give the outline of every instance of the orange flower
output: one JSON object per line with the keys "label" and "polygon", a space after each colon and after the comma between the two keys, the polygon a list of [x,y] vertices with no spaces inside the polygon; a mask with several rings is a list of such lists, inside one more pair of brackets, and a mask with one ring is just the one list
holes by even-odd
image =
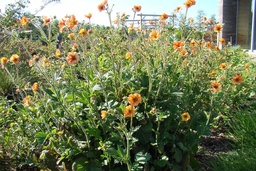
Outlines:
{"label": "orange flower", "polygon": [[193,55],[196,55],[197,53],[197,51],[194,47],[191,51]]}
{"label": "orange flower", "polygon": [[91,19],[92,15],[93,14],[89,13],[85,15],[86,18]]}
{"label": "orange flower", "polygon": [[226,64],[225,63],[221,63],[219,66],[219,68],[223,70],[226,69]]}
{"label": "orange flower", "polygon": [[39,86],[38,87],[38,83],[35,82],[32,86],[33,87],[31,87],[33,91],[37,91]]}
{"label": "orange flower", "polygon": [[154,25],[156,23],[154,21],[150,20],[149,23],[150,25]]}
{"label": "orange flower", "polygon": [[233,79],[233,83],[236,84],[241,84],[243,80],[242,76],[239,74],[238,74],[234,76]]}
{"label": "orange flower", "polygon": [[141,103],[142,99],[140,94],[138,93],[134,93],[136,94],[130,94],[128,97],[128,103],[133,106],[136,106]]}
{"label": "orange flower", "polygon": [[78,46],[75,42],[72,47],[73,50],[77,50]]}
{"label": "orange flower", "polygon": [[214,32],[218,32],[218,34],[221,30],[222,31],[223,26],[221,24],[217,24],[216,26],[215,24],[214,31]]}
{"label": "orange flower", "polygon": [[174,50],[181,50],[181,49],[184,45],[184,43],[180,41],[177,41],[173,43],[173,46]]}
{"label": "orange flower", "polygon": [[221,84],[220,83],[216,81],[212,81],[211,83],[213,90],[214,94],[215,93],[221,90]]}
{"label": "orange flower", "polygon": [[69,39],[70,37],[70,39],[74,37],[76,35],[74,33],[70,33],[68,36]]}
{"label": "orange flower", "polygon": [[17,54],[13,54],[10,59],[10,63],[11,62],[15,64],[17,64],[19,61],[19,56]]}
{"label": "orange flower", "polygon": [[185,49],[183,49],[180,53],[181,56],[185,56],[187,54],[187,50]]}
{"label": "orange flower", "polygon": [[36,62],[38,62],[40,58],[36,55],[33,55],[33,60]]}
{"label": "orange flower", "polygon": [[182,121],[185,121],[186,122],[190,120],[191,118],[189,113],[188,112],[184,112],[186,113],[181,114]]}
{"label": "orange flower", "polygon": [[87,34],[92,34],[93,31],[90,29],[87,31]]}
{"label": "orange flower", "polygon": [[73,15],[71,15],[69,19],[69,28],[74,28],[78,23],[78,21],[77,21],[75,16]]}
{"label": "orange flower", "polygon": [[61,32],[62,32],[65,26],[66,21],[62,19],[61,19],[58,24],[59,30]]}
{"label": "orange flower", "polygon": [[102,119],[106,118],[107,114],[108,113],[104,110],[102,110],[101,113],[101,117]]}
{"label": "orange flower", "polygon": [[8,61],[9,60],[5,57],[2,57],[1,60],[1,66],[3,70],[5,66]]}
{"label": "orange flower", "polygon": [[23,100],[23,103],[24,107],[28,107],[30,104],[30,96],[26,96]]}
{"label": "orange flower", "polygon": [[174,12],[180,12],[180,11],[182,8],[182,6],[179,6],[175,8]]}
{"label": "orange flower", "polygon": [[222,44],[225,44],[226,42],[227,41],[223,38],[222,38],[218,41]]}
{"label": "orange flower", "polygon": [[117,17],[113,22],[114,24],[118,24],[119,20]]}
{"label": "orange flower", "polygon": [[194,19],[192,18],[193,17],[189,18],[189,23],[192,24],[194,23]]}
{"label": "orange flower", "polygon": [[102,3],[98,5],[98,9],[101,13],[104,9],[105,11],[105,5],[106,4]]}
{"label": "orange flower", "polygon": [[69,52],[67,57],[66,57],[68,64],[72,65],[78,63],[79,60],[78,55],[76,52]]}
{"label": "orange flower", "polygon": [[219,51],[219,47],[217,46],[215,46],[215,50],[218,51]]}
{"label": "orange flower", "polygon": [[45,26],[50,24],[51,20],[49,17],[45,16],[43,16],[43,22],[44,22],[42,26]]}
{"label": "orange flower", "polygon": [[135,13],[136,12],[140,12],[141,10],[141,6],[139,5],[134,5],[133,9]]}
{"label": "orange flower", "polygon": [[195,47],[196,43],[197,42],[193,39],[192,41],[191,39],[190,45],[191,47]]}
{"label": "orange flower", "polygon": [[102,4],[107,5],[108,4],[108,0],[103,0]]}
{"label": "orange flower", "polygon": [[57,58],[61,57],[61,53],[59,49],[56,49],[56,50],[55,54]]}
{"label": "orange flower", "polygon": [[213,20],[212,19],[208,19],[208,23],[212,25],[213,24]]}
{"label": "orange flower", "polygon": [[188,0],[183,4],[187,7],[185,8],[189,8],[194,5],[195,5],[196,1],[194,0]]}
{"label": "orange flower", "polygon": [[23,16],[21,19],[21,23],[23,27],[25,25],[28,24],[28,21],[27,17]]}
{"label": "orange flower", "polygon": [[249,62],[248,64],[247,62],[245,65],[246,70],[249,70],[250,66]]}
{"label": "orange flower", "polygon": [[168,14],[164,13],[160,16],[159,20],[166,20],[168,18]]}
{"label": "orange flower", "polygon": [[82,36],[86,36],[87,32],[85,29],[80,29],[79,34]]}
{"label": "orange flower", "polygon": [[160,36],[160,33],[158,31],[154,30],[149,34],[149,36],[152,42],[153,41],[158,40]]}
{"label": "orange flower", "polygon": [[33,65],[34,60],[33,62],[33,60],[29,60],[28,64],[29,64],[30,67],[34,66]]}
{"label": "orange flower", "polygon": [[217,74],[218,73],[214,70],[211,70],[209,74],[210,77],[215,77]]}
{"label": "orange flower", "polygon": [[130,52],[127,52],[125,56],[127,60],[128,59],[131,59],[132,55]]}
{"label": "orange flower", "polygon": [[124,110],[124,117],[134,117],[135,115],[135,107],[131,105],[127,106],[126,106]]}

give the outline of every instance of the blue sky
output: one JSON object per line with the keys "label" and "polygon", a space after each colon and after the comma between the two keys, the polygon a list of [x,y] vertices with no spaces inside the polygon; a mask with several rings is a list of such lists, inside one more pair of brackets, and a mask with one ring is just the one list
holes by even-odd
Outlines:
{"label": "blue sky", "polygon": [[[61,0],[60,3],[48,5],[45,9],[41,11],[38,15],[45,15],[50,17],[53,16],[57,16],[57,18],[61,18],[68,14],[68,15],[73,14],[80,20],[85,20],[87,19],[83,16],[88,13],[92,13],[93,15],[91,19],[92,23],[108,25],[109,24],[107,14],[104,12],[98,12],[97,5],[103,1],[101,0]],[[110,5],[114,4],[112,15],[112,19],[114,20],[117,12],[122,13],[124,12],[129,15],[133,16],[132,8],[136,3],[142,6],[141,13],[146,14],[160,14],[164,13],[171,14],[176,7],[184,4],[185,0],[125,0],[108,0],[109,4]],[[216,19],[219,19],[217,14],[218,10],[218,0],[196,0],[196,5],[191,7],[188,12],[188,17],[197,17],[197,10],[203,10],[208,18],[209,17],[214,14],[216,15]],[[41,0],[30,0],[31,4],[28,9],[30,11],[33,13],[38,9],[39,9]],[[5,5],[11,2],[15,2],[17,0],[0,0],[0,8],[3,12]],[[184,12],[185,8],[181,11]]]}

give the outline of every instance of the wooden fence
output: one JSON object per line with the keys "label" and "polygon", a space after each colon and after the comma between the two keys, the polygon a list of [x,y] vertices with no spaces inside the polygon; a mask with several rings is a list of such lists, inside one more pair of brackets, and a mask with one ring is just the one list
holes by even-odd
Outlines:
{"label": "wooden fence", "polygon": [[[159,20],[159,17],[162,15],[152,14],[143,14],[141,13],[136,15],[141,18],[139,19],[130,20],[128,19],[127,18],[126,23],[137,24],[138,28],[140,26],[142,28],[156,27],[156,25]],[[176,15],[168,15],[169,22],[168,24],[172,26],[176,25],[175,24],[175,19]],[[154,23],[153,25],[148,23],[151,21],[155,22]]]}

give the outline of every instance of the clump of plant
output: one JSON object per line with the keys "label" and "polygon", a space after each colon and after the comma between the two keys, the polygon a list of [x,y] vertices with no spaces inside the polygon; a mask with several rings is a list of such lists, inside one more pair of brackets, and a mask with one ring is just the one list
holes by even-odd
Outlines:
{"label": "clump of plant", "polygon": [[[253,80],[251,70],[252,65],[246,60],[244,52],[240,49],[231,50],[223,38],[218,42],[206,41],[202,38],[191,37],[195,29],[186,16],[180,22],[179,27],[168,28],[166,22],[168,15],[163,13],[154,29],[128,27],[127,33],[122,19],[122,25],[116,28],[102,29],[78,22],[75,16],[71,15],[59,21],[59,29],[62,38],[57,47],[52,41],[51,30],[52,19],[44,16],[42,27],[46,27],[49,34],[45,34],[41,26],[36,24],[46,43],[47,52],[30,57],[29,62],[32,72],[45,81],[30,82],[31,94],[25,94],[22,102],[17,104],[16,119],[11,121],[8,129],[4,128],[5,132],[4,136],[9,138],[5,141],[5,148],[12,149],[14,153],[23,155],[17,156],[17,160],[43,168],[48,168],[52,170],[177,170],[197,169],[201,167],[194,157],[197,152],[199,143],[202,136],[210,134],[210,127],[214,118],[220,115],[230,115],[231,108],[240,104],[252,91]],[[212,35],[218,36],[223,25],[205,22],[211,26]],[[14,135],[22,144],[17,147],[8,140],[13,138],[9,133],[15,130]],[[108,2],[104,1],[97,7],[102,11],[106,9],[109,15]],[[191,6],[195,5],[195,1],[189,0],[185,2],[186,14]],[[142,6],[135,5],[133,9],[134,13],[139,12]],[[8,63],[1,62],[3,67]],[[12,114],[12,110],[4,109]],[[24,22],[28,21],[23,17]]]}

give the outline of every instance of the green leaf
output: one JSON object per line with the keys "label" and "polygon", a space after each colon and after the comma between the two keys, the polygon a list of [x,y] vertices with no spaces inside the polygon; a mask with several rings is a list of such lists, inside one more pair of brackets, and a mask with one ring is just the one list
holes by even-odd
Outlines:
{"label": "green leaf", "polygon": [[137,153],[135,157],[137,162],[141,163],[139,164],[144,164],[148,162],[151,158],[151,155],[149,153],[145,153],[143,154],[142,152],[138,152],[140,153]]}
{"label": "green leaf", "polygon": [[93,91],[98,91],[102,90],[102,87],[98,84],[97,84],[93,87]]}
{"label": "green leaf", "polygon": [[35,136],[36,140],[37,138],[38,143],[42,145],[46,139],[47,138],[47,134],[46,134],[42,132],[38,132]]}
{"label": "green leaf", "polygon": [[174,155],[173,158],[177,161],[175,162],[180,162],[182,159],[182,153],[179,149],[175,148],[174,151]]}
{"label": "green leaf", "polygon": [[72,171],[102,171],[101,165],[99,161],[95,161],[89,160],[88,159],[84,157],[79,157],[81,158],[76,159],[74,163],[72,165]]}

